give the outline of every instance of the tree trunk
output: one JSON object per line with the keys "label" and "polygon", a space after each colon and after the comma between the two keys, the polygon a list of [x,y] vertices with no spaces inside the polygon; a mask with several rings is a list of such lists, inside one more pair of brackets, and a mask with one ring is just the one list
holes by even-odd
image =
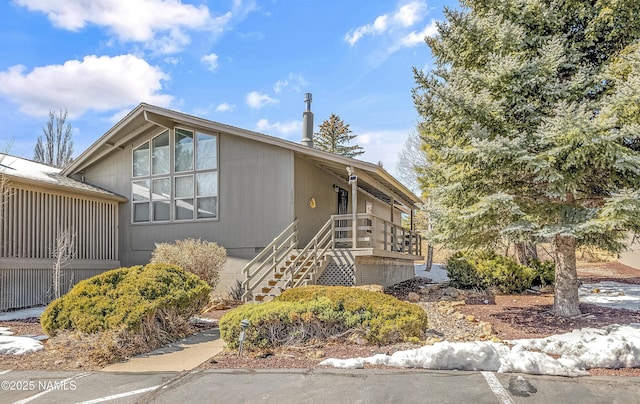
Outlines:
{"label": "tree trunk", "polygon": [[515,252],[516,258],[519,263],[523,265],[528,265],[529,260],[538,258],[536,243],[529,241],[525,241],[523,242],[515,242],[514,247],[515,245]]}
{"label": "tree trunk", "polygon": [[554,239],[554,244],[556,255],[554,307],[553,310],[556,315],[563,317],[574,317],[581,314],[579,306],[578,292],[579,284],[577,277],[575,249],[576,249],[576,242],[574,237],[562,236],[557,235]]}

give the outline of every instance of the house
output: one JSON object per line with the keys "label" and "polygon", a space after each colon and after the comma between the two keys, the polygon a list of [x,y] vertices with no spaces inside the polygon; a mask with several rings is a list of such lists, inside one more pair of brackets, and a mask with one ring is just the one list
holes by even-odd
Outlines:
{"label": "house", "polygon": [[[378,165],[313,149],[313,117],[309,97],[304,115],[303,143],[296,143],[147,104],[140,104],[57,175],[71,183],[106,191],[105,196],[117,202],[117,233],[110,236],[117,241],[117,259],[122,267],[147,263],[156,244],[194,237],[215,242],[227,249],[228,260],[220,280],[219,290],[224,293],[241,280],[246,300],[274,295],[284,288],[307,283],[355,285],[372,283],[389,285],[414,277],[413,261],[421,258],[421,239],[416,232],[402,227],[402,216],[411,218],[420,199]],[[107,237],[95,228],[90,237]],[[91,226],[101,226],[99,216]]]}
{"label": "house", "polygon": [[48,304],[53,295],[53,268],[56,261],[56,245],[64,231],[69,235],[73,259],[62,263],[59,279],[61,292],[66,292],[74,283],[120,265],[118,258],[118,216],[119,204],[127,202],[126,198],[93,186],[63,176],[58,169],[10,155],[0,154],[0,310]]}

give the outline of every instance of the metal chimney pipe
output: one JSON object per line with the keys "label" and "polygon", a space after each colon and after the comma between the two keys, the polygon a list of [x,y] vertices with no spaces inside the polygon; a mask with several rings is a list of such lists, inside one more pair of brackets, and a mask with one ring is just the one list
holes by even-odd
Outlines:
{"label": "metal chimney pipe", "polygon": [[303,113],[303,133],[302,144],[310,148],[314,148],[313,141],[313,131],[314,121],[313,114],[311,111],[312,93],[305,93],[305,97],[306,109]]}

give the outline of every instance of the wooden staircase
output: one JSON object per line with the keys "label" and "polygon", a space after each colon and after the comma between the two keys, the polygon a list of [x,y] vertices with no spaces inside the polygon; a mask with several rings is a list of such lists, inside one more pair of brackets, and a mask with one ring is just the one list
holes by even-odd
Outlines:
{"label": "wooden staircase", "polygon": [[[261,292],[254,294],[254,300],[262,302],[272,299],[280,294],[283,290],[287,289],[287,285],[291,284],[291,277],[287,277],[287,268],[291,267],[295,263],[296,267],[300,267],[300,269],[293,277],[293,283],[305,285],[310,283],[313,279],[312,274],[319,276],[320,271],[313,271],[314,262],[303,257],[299,261],[297,255],[292,255],[289,260],[285,262],[283,266],[278,267],[274,273],[272,278],[268,280],[266,286],[262,287]],[[305,261],[305,265],[301,265],[300,261]],[[326,262],[323,258],[322,263]]]}
{"label": "wooden staircase", "polygon": [[298,239],[297,219],[279,235],[259,254],[242,269],[246,280],[242,283],[243,291],[243,301],[265,301],[273,299],[286,289],[315,283],[326,266],[327,262],[326,254],[334,245],[333,219],[329,219],[303,249],[297,249]]}

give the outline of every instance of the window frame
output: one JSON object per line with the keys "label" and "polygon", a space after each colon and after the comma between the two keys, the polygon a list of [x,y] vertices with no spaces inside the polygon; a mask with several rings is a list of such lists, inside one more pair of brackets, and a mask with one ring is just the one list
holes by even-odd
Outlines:
{"label": "window frame", "polygon": [[[220,133],[206,132],[182,126],[176,126],[169,129],[165,129],[151,136],[131,149],[131,200],[132,204],[130,223],[136,225],[214,221],[219,221],[220,204],[219,189],[220,182],[219,167]],[[192,134],[191,170],[177,171],[176,151],[178,130]],[[161,136],[168,132],[169,141],[168,148],[168,158],[169,172],[153,173],[154,140]],[[215,147],[214,156],[206,156],[215,160],[215,168],[197,169],[198,149],[198,139],[201,135],[212,137]],[[216,183],[212,185],[215,195],[197,196],[197,179],[199,174],[214,174]],[[135,151],[146,145],[147,154],[147,175],[134,176]],[[198,200],[213,197],[215,201],[215,211],[212,217],[199,217],[198,208]],[[177,196],[177,179],[191,177],[191,197]],[[160,197],[154,194],[154,185],[157,180],[169,179],[169,195]],[[178,218],[178,202],[190,200],[192,209],[192,217],[187,219]],[[134,183],[147,180],[148,188],[148,195],[146,200],[134,196]],[[155,220],[156,203],[166,203],[168,200],[170,218]],[[147,204],[149,217],[147,221],[135,221],[136,204]]]}

